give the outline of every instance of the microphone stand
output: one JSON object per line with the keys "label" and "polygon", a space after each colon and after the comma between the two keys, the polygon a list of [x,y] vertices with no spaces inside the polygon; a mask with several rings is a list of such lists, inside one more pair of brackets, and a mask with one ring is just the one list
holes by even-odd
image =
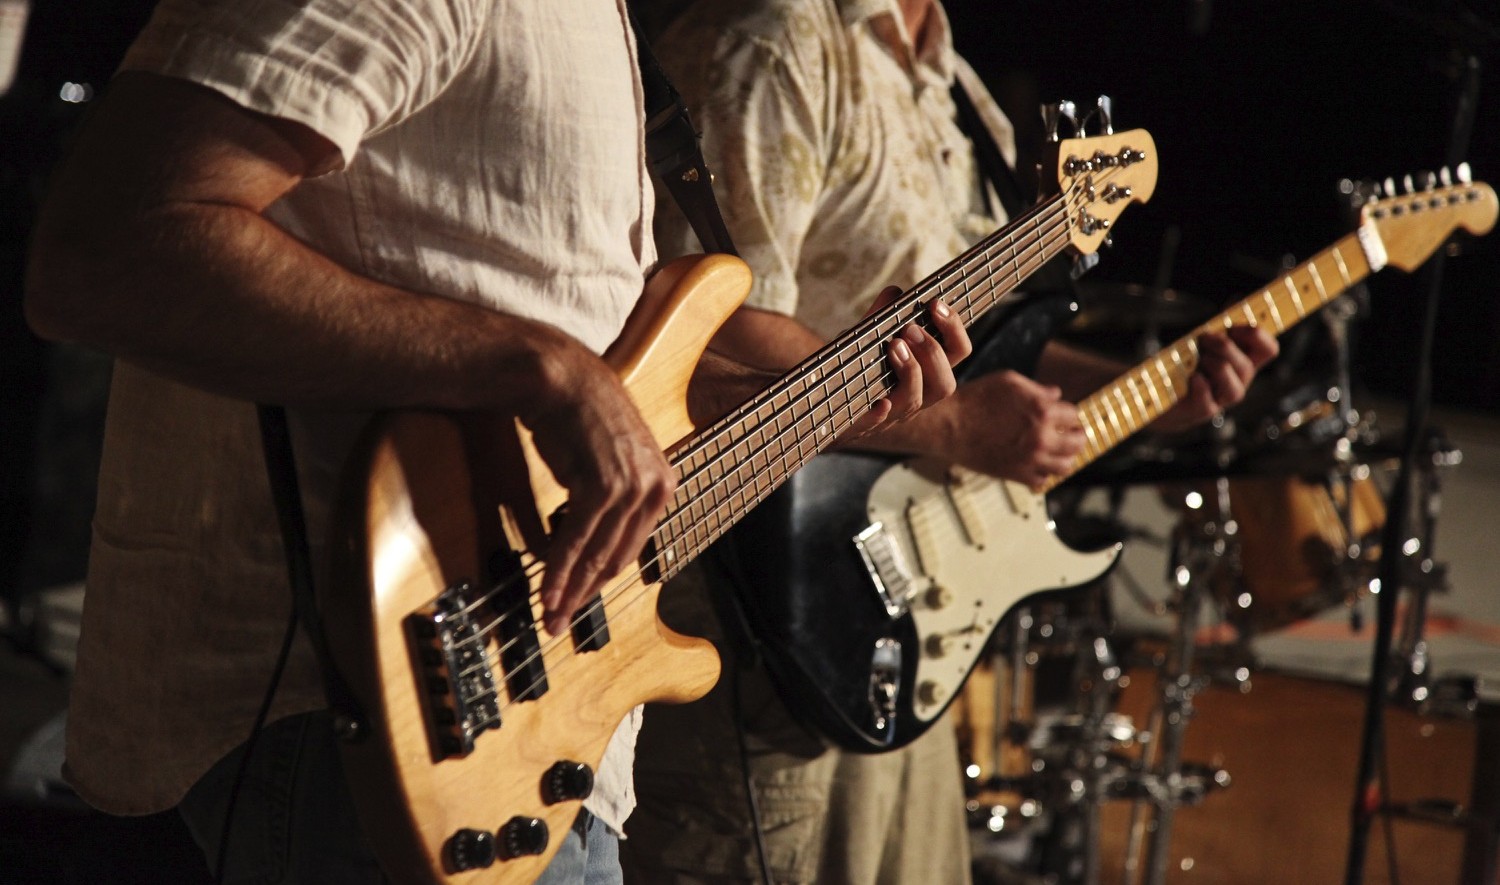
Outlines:
{"label": "microphone stand", "polygon": [[[1400,463],[1387,514],[1378,569],[1380,591],[1377,597],[1377,621],[1358,769],[1351,815],[1351,830],[1345,878],[1346,885],[1362,884],[1370,828],[1381,807],[1385,787],[1376,769],[1384,750],[1384,713],[1391,676],[1391,648],[1401,581],[1401,545],[1408,532],[1413,466],[1425,446],[1432,391],[1432,358],[1437,312],[1445,262],[1445,250],[1439,249],[1428,264],[1426,278],[1428,293],[1422,327],[1417,368]],[[1473,128],[1480,82],[1480,61],[1477,48],[1465,47],[1447,165],[1453,169],[1465,158]]]}

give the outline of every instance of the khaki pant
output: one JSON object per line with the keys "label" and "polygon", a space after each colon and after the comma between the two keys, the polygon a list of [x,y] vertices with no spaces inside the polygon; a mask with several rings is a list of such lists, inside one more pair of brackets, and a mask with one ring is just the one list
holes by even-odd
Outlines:
{"label": "khaki pant", "polygon": [[711,586],[707,569],[694,565],[662,591],[661,615],[675,630],[713,638],[725,659],[724,676],[707,697],[688,705],[648,705],[638,746],[635,776],[639,804],[627,823],[621,851],[627,884],[670,885],[685,883],[762,883],[735,722],[743,722],[748,765],[773,882],[782,885],[944,885],[969,882],[969,855],[956,736],[946,716],[906,748],[878,755],[849,753],[830,747],[795,720],[782,703],[762,666],[737,658],[705,594],[733,592],[726,586]]}

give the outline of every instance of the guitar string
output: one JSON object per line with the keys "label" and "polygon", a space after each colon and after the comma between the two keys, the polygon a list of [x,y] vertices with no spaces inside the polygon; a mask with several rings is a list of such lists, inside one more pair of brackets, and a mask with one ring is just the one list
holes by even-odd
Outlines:
{"label": "guitar string", "polygon": [[[1203,323],[1202,329],[1206,330],[1211,328],[1214,326],[1215,320],[1221,320],[1225,316],[1236,311],[1244,309],[1247,305],[1243,304],[1256,297],[1257,293],[1253,293],[1235,305],[1224,312],[1220,316],[1215,318],[1204,324]],[[545,661],[547,653],[555,648],[561,641],[563,637],[559,636],[553,639],[548,641],[546,647],[539,648],[534,654],[523,663],[528,663],[533,660],[539,653]],[[634,580],[634,577],[639,576],[644,572],[643,568],[636,573],[636,575],[626,579],[623,585],[618,585],[607,594],[610,596],[615,596],[622,592],[625,585]],[[606,597],[603,593],[601,596],[592,601],[586,606],[586,610],[590,610],[594,608],[601,607]],[[1259,313],[1255,313],[1256,309],[1254,306],[1250,306],[1250,310],[1254,319],[1258,322],[1266,322],[1266,315]],[[868,404],[883,394],[883,392],[877,392],[876,394],[866,393],[866,404]],[[1313,311],[1305,311],[1303,312],[1298,312],[1301,314],[1293,323],[1299,322]],[[485,629],[486,633],[504,619],[505,615],[503,612],[501,616],[496,622]],[[984,264],[989,264],[994,260],[994,256],[988,255],[984,255]],[[965,292],[964,300],[968,300],[969,297],[973,290],[972,287]],[[991,243],[985,250],[987,252],[990,247],[1000,244],[998,238],[995,243]],[[1013,241],[1010,246],[1013,256],[1015,253],[1015,244]],[[957,271],[961,274],[965,271],[961,266],[956,266]],[[589,637],[584,637],[583,640],[586,641],[587,639],[596,637],[599,633],[597,632]],[[674,519],[683,512],[680,510],[672,515]],[[914,291],[923,290],[928,287],[914,287]],[[934,281],[934,285],[940,284],[942,281],[939,279]],[[625,604],[626,606],[636,600],[627,600]],[[1053,205],[1061,204],[1063,201],[1059,200],[1054,202]],[[909,299],[915,302],[919,302],[921,298],[915,298],[913,299]],[[1316,255],[1315,257],[1304,264],[1310,263],[1316,260]],[[849,420],[852,422],[853,418],[853,414],[851,411]],[[1327,296],[1329,297],[1324,299],[1324,304],[1329,299],[1334,296]],[[535,575],[535,572],[533,569],[530,573],[531,577]],[[533,556],[533,565],[540,564],[535,561]],[[737,464],[736,468],[736,472],[741,468]],[[661,532],[662,528],[658,527],[657,533]],[[492,595],[499,590],[495,590],[489,595]],[[971,255],[967,255],[962,257],[974,257]],[[995,287],[991,283],[991,290]],[[1019,262],[1012,261],[1013,265]],[[720,451],[719,455],[723,455],[724,453]],[[524,689],[521,693],[522,694],[526,693]],[[814,450],[813,455],[818,454]],[[503,651],[505,647],[503,645],[501,651]],[[1289,326],[1285,326],[1282,328],[1289,328]],[[532,598],[534,601],[534,594],[532,594]],[[529,688],[533,688],[536,686],[534,685]],[[737,441],[734,445],[738,445]],[[656,564],[654,560],[652,564]],[[1165,407],[1170,409],[1170,406]],[[665,525],[666,521],[662,524]],[[1320,308],[1323,305],[1319,305]],[[607,626],[603,629],[607,629]],[[805,441],[806,437],[803,438]],[[1030,256],[1028,256],[1029,261]],[[1316,310],[1317,308],[1312,309]]]}
{"label": "guitar string", "polygon": [[[1007,251],[1011,254],[1010,264],[1023,268],[1024,272],[1020,274],[1022,278],[1028,276],[1048,260],[1051,256],[1044,256],[1038,259],[1029,254],[1019,261],[1015,257],[1017,253],[1017,246],[1016,242],[1009,242],[1004,250],[999,250],[999,254],[987,254],[983,256],[985,265],[992,264]],[[562,642],[564,637],[560,635],[549,640],[543,645],[534,651],[524,660],[513,665],[511,669],[518,670],[535,661],[536,657],[541,656],[545,664],[551,652]],[[1029,236],[1038,237],[1044,253],[1047,246],[1056,246],[1068,236],[1060,237],[1055,236],[1058,226],[1055,218],[1047,221],[1042,233],[1029,232]],[[584,612],[589,612],[602,606],[606,598],[614,598],[624,591],[644,569],[642,569],[619,585],[587,603]],[[509,611],[500,613],[496,620],[482,628],[477,635],[465,638],[461,643],[482,641],[487,639],[489,633],[493,632],[507,616],[515,613],[520,607],[519,605]],[[964,292],[961,302],[955,305],[956,309],[965,309],[970,305],[967,303],[975,299],[977,286],[969,286]],[[540,684],[539,680],[531,685],[512,692],[513,697],[523,698]],[[885,395],[885,391],[875,391],[866,394],[866,401],[865,405],[869,405],[881,396]],[[482,661],[471,669],[461,672],[460,677],[477,672],[486,666],[488,662]],[[510,649],[518,639],[512,639],[503,643],[497,651],[501,654]],[[581,643],[597,637],[602,629],[607,629],[607,625],[588,637],[577,637],[577,641]],[[949,277],[955,271],[961,274],[978,270],[972,267],[965,268],[958,267],[949,272]],[[754,459],[746,459],[734,468],[734,472],[741,472]],[[1062,213],[1061,219],[1064,232],[1070,223],[1066,213]],[[914,292],[933,287],[943,280],[935,278],[934,286],[924,287],[914,287]],[[1059,200],[1050,204],[1052,208],[1056,209],[1064,205],[1064,200]],[[523,556],[531,556],[532,560],[531,566],[539,566],[540,562],[527,552]],[[535,569],[528,566],[526,577],[535,577]],[[498,588],[485,595],[486,599],[499,593],[502,588]],[[723,460],[727,452],[722,451],[714,456],[717,460]],[[883,347],[888,339],[883,336],[876,344]],[[804,391],[799,397],[804,399],[809,396],[811,391]],[[811,454],[799,456],[804,460],[815,455],[816,451]],[[851,413],[847,420],[850,424],[856,417]],[[798,440],[799,444],[810,438],[805,435]],[[481,600],[470,606],[470,610],[485,601]],[[739,445],[738,441],[728,446],[731,450]],[[998,242],[990,244],[990,249],[1002,244]],[[651,565],[660,565],[659,560],[652,560]],[[673,520],[669,519],[663,522],[663,528]],[[867,344],[862,348],[867,351],[873,348]],[[484,693],[473,696],[477,699],[484,697]],[[679,516],[685,511],[679,510],[673,517]],[[626,600],[625,606],[636,600]],[[536,599],[533,593],[528,601]],[[511,701],[504,705],[508,706],[516,701]],[[833,359],[827,359],[822,362],[829,362]],[[993,282],[989,288],[994,289]],[[659,527],[658,534],[663,530]],[[914,301],[921,299],[910,299]],[[1006,238],[1012,240],[1016,238]],[[476,724],[485,724],[481,722]]]}
{"label": "guitar string", "polygon": [[[694,482],[702,478],[703,474],[730,458],[736,448],[743,447],[745,438],[730,442],[703,464],[693,467],[691,472],[679,484],[679,495],[691,489]],[[763,426],[776,423],[776,419],[788,412],[795,413],[804,402],[818,393],[819,384],[811,384],[793,399],[778,407],[778,412],[761,420],[759,424]],[[704,450],[717,443],[722,443],[723,431],[715,434],[712,427],[701,436],[702,440],[675,456],[678,462],[689,462],[701,456]],[[985,264],[992,264],[1005,257],[1007,252],[1014,254],[1017,250],[1013,242],[1019,237],[1014,235],[989,243],[989,251],[993,253],[985,256]],[[749,402],[721,420],[715,424],[733,426],[741,417],[774,403],[774,399]],[[826,363],[848,362],[847,354],[851,347],[856,349],[862,346],[858,340],[851,342],[846,342],[835,352],[821,358],[819,363],[812,364],[812,370],[823,368]],[[680,506],[665,519],[654,534],[672,526],[690,507]],[[470,613],[486,602],[488,598],[479,598],[458,613]],[[1040,234],[1032,230],[1025,231],[1027,236],[1040,239],[1051,232],[1053,228],[1047,228]],[[879,345],[884,346],[889,335],[884,333],[876,333],[880,338]],[[1060,201],[1053,201],[1042,208],[1057,208]],[[959,304],[958,308],[962,309],[967,305]],[[813,374],[811,370],[800,374]],[[824,381],[821,386],[826,387],[828,382]],[[1050,244],[1042,241],[1043,247]],[[746,432],[745,439],[752,434]]]}
{"label": "guitar string", "polygon": [[[1017,260],[1018,237],[1012,236],[997,239],[981,251],[960,256],[969,259],[966,266],[957,262],[932,277],[928,285],[914,287],[911,293],[918,296],[907,300],[913,302],[920,302],[920,294],[931,288],[937,288],[944,282],[942,275],[951,276],[955,271],[964,277],[969,272],[977,272],[973,258],[982,257],[984,266],[992,264],[1009,252],[1011,265],[1025,268],[1025,272],[1020,275],[1023,279],[1052,257],[1045,255],[1039,259],[1028,253],[1023,260]],[[1073,192],[1066,197],[1051,201],[1029,219],[1025,216],[1018,220],[1023,224],[1044,216],[1047,209],[1053,210],[1053,216],[1046,221],[1041,233],[1029,230],[1026,236],[1039,238],[1044,254],[1047,246],[1054,246],[1069,238],[1066,231],[1071,222],[1070,212],[1060,211],[1078,192]],[[542,644],[525,659],[512,665],[510,669],[519,670],[531,664],[540,656],[546,665],[550,653],[563,643],[565,637],[560,634]],[[587,603],[584,612],[592,611],[602,606],[605,600],[619,595],[632,584],[634,580],[644,572],[644,567],[610,590]],[[519,604],[507,611],[499,613],[496,619],[479,630],[475,635],[467,637],[454,645],[472,642],[482,642],[508,617],[522,608]],[[854,340],[842,349],[847,351],[851,345],[866,352],[885,346],[891,331],[878,332],[878,341],[861,343],[855,335]],[[955,305],[956,309],[966,309],[971,301],[978,297],[977,287],[965,285],[962,300]],[[529,557],[533,561],[525,567],[525,578],[535,577],[537,567],[542,564],[528,551],[521,554],[523,558]],[[514,698],[523,698],[540,685],[540,679],[511,693]],[[491,590],[469,607],[470,611],[507,588],[503,585]],[[878,398],[885,395],[884,391],[867,391],[865,406],[871,405]],[[731,473],[739,473],[748,466],[753,466],[753,458],[739,460]],[[459,674],[460,678],[488,667],[488,660],[482,660],[479,664]],[[685,512],[685,508],[674,513],[672,518],[664,521],[655,534],[660,534],[667,525],[673,522]],[[519,640],[519,636],[502,644],[496,651],[503,655]],[[580,644],[597,637],[607,626],[607,624],[588,636],[574,638]],[[822,360],[822,365],[839,359],[839,353]],[[729,450],[736,448],[744,441],[744,437],[728,445]],[[714,456],[716,460],[723,460],[729,451],[720,451]],[[846,406],[844,411],[850,411],[845,426],[857,417]],[[1059,219],[1065,236],[1056,237]],[[811,437],[805,435],[797,440],[799,446]],[[805,399],[812,393],[808,390],[799,395],[799,399]],[[798,455],[804,461],[818,453]],[[536,593],[531,593],[527,602],[535,601]],[[789,403],[779,408],[785,410],[797,403]],[[649,563],[654,566],[660,564],[659,557]],[[879,323],[870,324],[872,331],[878,329]],[[484,693],[474,695],[475,699],[483,698]],[[510,584],[521,576],[511,576]],[[625,600],[624,605],[628,605],[636,600]],[[991,292],[995,287],[992,281],[990,285]],[[994,250],[999,254],[986,254]],[[514,700],[503,705],[508,707]],[[1003,250],[994,248],[1003,245]],[[1109,177],[1107,173],[1100,178]],[[1078,199],[1080,204],[1086,200]],[[699,472],[706,468],[699,467]],[[717,506],[722,509],[722,502]],[[529,623],[522,628],[530,627]]]}
{"label": "guitar string", "polygon": [[[523,660],[511,663],[505,668],[511,673],[521,673],[540,656],[544,664],[543,671],[528,686],[512,688],[511,698],[497,710],[497,715],[512,703],[527,698],[546,678],[548,672],[556,673],[560,663],[554,663],[549,659],[557,657],[551,653],[563,642],[564,637],[560,634],[530,652]],[[585,604],[582,616],[592,613],[604,605],[605,599],[618,597],[623,591],[623,587],[630,586],[643,570],[639,570],[633,575],[628,577],[614,588]],[[511,609],[500,613],[497,618],[478,632],[454,644],[458,645],[473,642],[484,642],[490,633],[522,608],[517,605]],[[458,678],[463,678],[485,670],[492,660],[486,653],[473,666],[459,673]],[[575,636],[575,644],[580,645],[598,637],[602,631],[609,628],[605,623],[588,636]],[[502,656],[513,648],[516,643],[523,640],[521,635],[501,643],[496,653]],[[483,700],[487,695],[498,694],[498,686],[492,689],[476,693],[470,697],[473,701]],[[623,602],[617,612],[617,618],[622,609],[637,600],[630,599]],[[733,473],[743,472],[746,462],[736,464]],[[477,719],[470,722],[476,727],[485,725],[487,720]],[[800,456],[803,461],[815,455],[815,451]],[[528,577],[535,576],[535,569],[527,568]],[[501,588],[491,592],[488,596],[501,592]],[[883,392],[869,395],[872,400]],[[530,625],[529,620],[521,629],[526,630]],[[532,565],[541,565],[533,559]],[[803,436],[799,443],[810,437]],[[1038,266],[1040,262],[1029,262]],[[660,564],[655,559],[652,564]],[[572,649],[565,651],[571,655]],[[530,594],[532,600],[536,594]]]}
{"label": "guitar string", "polygon": [[[1055,236],[1059,226],[1065,233],[1071,222],[1071,213],[1063,210],[1067,208],[1076,209],[1075,201],[1079,205],[1087,201],[1076,188],[1066,196],[1042,205],[1038,211],[1018,219],[1018,224],[1023,225],[1045,217],[1051,211],[1040,231],[1027,228],[1020,237],[1013,235],[998,238],[982,249],[967,253],[930,278],[927,284],[913,287],[906,305],[895,305],[896,312],[921,301],[921,295],[931,289],[940,287],[954,272],[965,278],[969,272],[977,272],[975,258],[982,258],[982,265],[989,266],[1009,252],[1012,266],[1025,267],[1025,272],[1018,275],[1023,279],[1052,257],[1038,259],[1029,254],[1017,261],[1017,253],[1020,242],[1032,237],[1038,238],[1044,253],[1047,246],[1057,245],[1068,238]],[[875,322],[869,323],[870,329],[864,331],[864,336],[875,330],[878,334],[878,340],[872,343],[859,341],[860,335],[851,336],[852,340],[841,349],[848,350],[851,346],[867,352],[878,347],[884,347],[893,331],[878,332],[881,319],[878,314]],[[585,604],[584,613],[590,612],[602,606],[606,598],[614,598],[624,591],[646,569],[640,569],[615,587]],[[545,642],[525,659],[512,665],[511,669],[518,670],[532,663],[539,655],[546,663],[550,652],[563,643],[564,637],[560,634]],[[506,618],[522,608],[521,603],[511,609],[500,613],[496,619],[478,630],[476,634],[459,641],[456,645],[473,642],[483,642]],[[962,298],[954,307],[958,310],[967,309],[971,301],[978,297],[977,286],[966,286]],[[541,563],[527,550],[521,554],[523,558],[529,558],[533,561],[525,566],[524,578],[534,577]],[[508,588],[503,585],[489,591],[467,608],[471,611]],[[732,449],[739,447],[745,436],[714,455],[715,461],[722,461]],[[659,534],[670,524],[683,514],[686,508],[681,508],[661,524],[654,534]],[[885,391],[866,391],[865,407],[885,395]],[[488,665],[488,661],[482,661],[473,667],[460,673],[459,678],[479,671]],[[822,359],[818,366],[843,359],[843,353],[835,352]],[[523,697],[538,686],[540,681],[512,693],[516,697]],[[752,466],[754,458],[740,460],[732,472],[740,472],[747,466]],[[518,639],[505,641],[496,651],[502,655],[511,648]],[[587,637],[576,637],[577,642],[582,643],[597,637],[606,626]],[[846,405],[843,410],[849,413],[845,426],[857,418]],[[1101,180],[1112,176],[1118,169],[1111,169],[1100,173]],[[815,384],[798,396],[799,401],[808,398]],[[795,401],[778,408],[783,411],[796,405]],[[649,563],[655,567],[661,564],[659,556]],[[696,454],[706,446],[700,444],[691,451]],[[506,583],[512,583],[524,576],[512,576]],[[805,435],[797,440],[799,446],[810,437]],[[815,450],[811,455],[798,455],[804,461],[817,453]],[[535,601],[536,593],[531,593],[527,602]],[[996,284],[990,281],[989,287],[993,293]],[[710,464],[696,470],[699,474]],[[474,698],[483,698],[482,692]],[[635,600],[626,600],[626,605]]]}
{"label": "guitar string", "polygon": [[[1312,313],[1319,309],[1339,293],[1337,292],[1333,295],[1326,295],[1322,297],[1322,303],[1312,310],[1304,311],[1299,311],[1300,315],[1291,325],[1294,325],[1304,319]],[[1237,303],[1236,305],[1225,311],[1219,316],[1204,324],[1200,329],[1205,330],[1211,328],[1216,320],[1221,320],[1226,315],[1244,307],[1243,303]],[[1251,307],[1251,312],[1253,317],[1257,323],[1261,323],[1265,322],[1267,318],[1264,314],[1256,313],[1254,307]],[[645,596],[644,591],[644,587],[641,587],[642,592],[637,595],[635,599],[627,600],[622,606],[622,608],[629,605]],[[553,641],[548,645],[551,647],[542,649],[539,651],[545,658],[546,652],[557,645],[557,641]],[[1257,293],[1253,293],[1241,302],[1247,301],[1255,297]],[[603,595],[599,599],[595,601],[595,604],[602,605],[603,601]],[[1309,264],[1317,260],[1317,255],[1312,259],[1304,264]],[[1330,247],[1329,251],[1333,248],[1338,248],[1342,245],[1343,241],[1342,241],[1334,247]],[[509,704],[514,702],[514,700],[503,705],[501,709],[509,706]],[[621,591],[617,589],[611,593],[616,595]],[[1283,325],[1283,330],[1290,327],[1290,325]],[[1197,334],[1197,330],[1191,334]],[[1362,279],[1365,274],[1361,274]],[[531,687],[534,688],[535,684]]]}

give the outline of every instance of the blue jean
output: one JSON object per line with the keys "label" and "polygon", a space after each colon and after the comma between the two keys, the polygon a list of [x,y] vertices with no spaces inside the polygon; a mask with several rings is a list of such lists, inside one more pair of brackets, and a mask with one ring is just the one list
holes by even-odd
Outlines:
{"label": "blue jean", "polygon": [[[236,800],[223,882],[233,885],[385,885],[391,882],[381,871],[357,821],[354,803],[346,783],[328,713],[318,712],[287,717],[266,727],[261,733]],[[538,885],[621,885],[617,837],[585,810],[538,881]],[[220,836],[231,790],[244,750],[242,745],[215,764],[189,791],[177,808],[213,871],[217,862]]]}

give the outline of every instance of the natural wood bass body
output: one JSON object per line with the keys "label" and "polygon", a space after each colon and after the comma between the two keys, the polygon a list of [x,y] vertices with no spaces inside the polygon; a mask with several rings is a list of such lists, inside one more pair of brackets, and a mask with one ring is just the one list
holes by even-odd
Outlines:
{"label": "natural wood bass body", "polygon": [[[544,781],[560,759],[597,767],[617,726],[633,707],[649,700],[685,702],[703,695],[718,679],[719,660],[710,643],[671,632],[656,617],[657,586],[630,572],[616,579],[620,589],[604,600],[609,640],[595,651],[576,652],[573,638],[550,639],[537,627],[547,666],[547,691],[538,698],[517,701],[497,677],[501,725],[478,733],[467,756],[439,758],[428,717],[431,672],[416,660],[409,619],[450,587],[467,583],[477,589],[495,580],[489,560],[499,550],[545,551],[545,526],[567,496],[530,445],[528,435],[513,419],[436,413],[403,413],[386,416],[370,435],[342,528],[344,575],[324,601],[332,646],[363,708],[368,734],[345,746],[344,760],[367,833],[387,873],[400,882],[531,882],[545,867],[580,810],[581,800],[548,801]],[[664,450],[692,432],[685,401],[688,381],[710,337],[748,292],[749,271],[739,259],[718,255],[680,259],[658,272],[605,360],[618,372]],[[542,850],[469,871],[455,869],[452,838],[465,830],[496,833],[515,817],[540,820],[549,835]],[[527,596],[540,584],[540,570],[533,569]],[[539,625],[541,605],[531,596],[530,606]],[[500,639],[485,641],[494,659]]]}

